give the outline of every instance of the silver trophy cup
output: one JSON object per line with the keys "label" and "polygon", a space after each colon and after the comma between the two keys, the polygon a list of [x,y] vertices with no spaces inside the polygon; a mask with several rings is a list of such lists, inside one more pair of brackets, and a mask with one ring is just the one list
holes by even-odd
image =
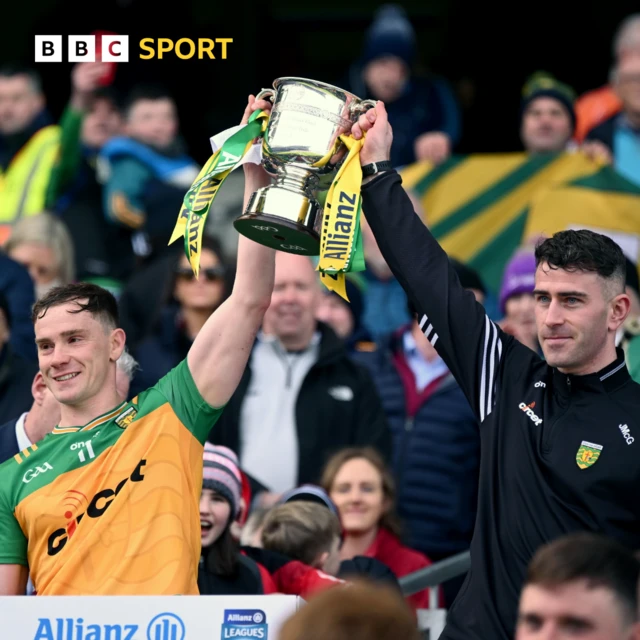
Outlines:
{"label": "silver trophy cup", "polygon": [[361,100],[351,93],[330,85],[303,78],[287,77],[274,80],[273,89],[264,89],[257,95],[257,99],[270,98],[274,104],[262,144],[263,166],[270,175],[275,176],[275,183],[253,193],[243,214],[233,223],[238,232],[259,243],[284,252],[313,256],[319,255],[322,209],[317,199],[318,192],[329,188],[346,154],[346,147],[338,139],[340,135],[349,133],[353,124],[361,114],[376,104],[371,100]]}

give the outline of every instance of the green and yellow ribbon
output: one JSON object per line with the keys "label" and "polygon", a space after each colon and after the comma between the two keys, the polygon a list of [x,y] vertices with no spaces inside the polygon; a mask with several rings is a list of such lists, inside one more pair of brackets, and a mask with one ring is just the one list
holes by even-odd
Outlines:
{"label": "green and yellow ribbon", "polygon": [[365,263],[360,224],[361,208],[361,193],[362,173],[359,154],[364,142],[364,137],[357,141],[352,136],[341,135],[340,139],[348,149],[348,154],[330,187],[325,203],[320,245],[320,257],[317,269],[320,273],[321,280],[326,287],[348,301],[345,276],[347,272],[365,270]]}
{"label": "green and yellow ribbon", "polygon": [[236,167],[251,147],[255,139],[262,136],[266,130],[269,115],[258,109],[251,115],[247,124],[230,136],[205,164],[192,185],[185,195],[180,213],[168,244],[173,244],[178,238],[184,237],[184,250],[195,275],[198,277],[205,223],[213,201],[220,187],[226,178]]}
{"label": "green and yellow ribbon", "polygon": [[[328,289],[336,292],[347,301],[345,273],[364,270],[365,264],[360,225],[362,176],[359,154],[365,139],[356,140],[349,135],[342,135],[339,139],[347,148],[348,154],[331,185],[326,198],[321,235],[318,269],[322,282]],[[205,223],[213,201],[220,187],[226,178],[238,165],[251,147],[255,139],[261,137],[267,129],[268,115],[261,111],[256,111],[251,116],[248,123],[229,137],[218,151],[211,156],[184,197],[182,208],[170,239],[169,245],[183,236],[185,253],[196,277],[198,277]],[[334,153],[334,149],[313,166],[321,166],[329,162]]]}

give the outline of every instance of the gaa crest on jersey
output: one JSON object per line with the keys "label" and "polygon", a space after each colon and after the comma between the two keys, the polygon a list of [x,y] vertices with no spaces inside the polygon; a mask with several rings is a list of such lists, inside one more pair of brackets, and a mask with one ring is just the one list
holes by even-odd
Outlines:
{"label": "gaa crest on jersey", "polygon": [[115,418],[115,423],[123,429],[127,428],[135,418],[137,414],[137,410],[135,407],[131,406]]}
{"label": "gaa crest on jersey", "polygon": [[603,448],[602,445],[584,441],[583,440],[576,455],[576,460],[577,464],[580,469],[585,469],[596,463],[599,458]]}

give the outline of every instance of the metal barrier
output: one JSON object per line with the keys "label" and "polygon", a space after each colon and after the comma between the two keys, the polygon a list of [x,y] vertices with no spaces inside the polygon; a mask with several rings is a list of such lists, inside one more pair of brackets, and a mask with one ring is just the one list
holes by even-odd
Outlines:
{"label": "metal barrier", "polygon": [[470,566],[470,552],[466,551],[436,563],[430,566],[407,575],[399,579],[399,583],[403,593],[406,596],[410,596],[425,589],[438,586],[442,583],[467,572]]}
{"label": "metal barrier", "polygon": [[417,610],[419,629],[424,640],[438,640],[445,626],[447,610],[439,608],[439,585],[467,572],[470,566],[470,552],[466,551],[436,563],[428,567],[412,573],[399,579],[399,583],[404,596],[410,596],[429,588],[429,608]]}

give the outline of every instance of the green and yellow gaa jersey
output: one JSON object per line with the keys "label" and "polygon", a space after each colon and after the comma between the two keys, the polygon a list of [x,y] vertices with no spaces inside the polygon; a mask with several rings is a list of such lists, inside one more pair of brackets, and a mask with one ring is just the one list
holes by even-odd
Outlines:
{"label": "green and yellow gaa jersey", "polygon": [[197,594],[197,572],[201,547],[199,505],[201,491],[203,444],[223,409],[209,406],[197,390],[185,359],[155,386],[82,427],[60,428],[0,466],[0,564],[27,564],[38,595],[142,595]]}

